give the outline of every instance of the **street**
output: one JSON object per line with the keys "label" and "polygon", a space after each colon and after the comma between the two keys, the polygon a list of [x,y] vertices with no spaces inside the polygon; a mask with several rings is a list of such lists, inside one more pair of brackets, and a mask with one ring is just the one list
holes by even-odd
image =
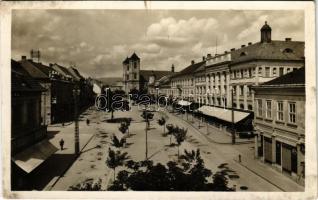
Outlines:
{"label": "street", "polygon": [[[300,191],[304,189],[285,176],[259,161],[253,159],[253,143],[239,143],[236,145],[225,144],[214,142],[213,138],[216,139],[223,137],[224,142],[227,138],[230,143],[230,136],[226,135],[215,128],[209,127],[209,134],[206,136],[206,128],[204,124],[198,129],[197,119],[192,123],[190,117],[187,122],[184,117],[170,113],[165,110],[161,110],[155,113],[154,118],[150,123],[150,130],[148,130],[148,158],[156,162],[166,163],[171,160],[177,161],[177,147],[169,147],[169,136],[162,137],[163,127],[158,125],[158,119],[163,115],[167,120],[167,124],[170,123],[188,129],[186,141],[181,144],[179,153],[183,153],[184,149],[191,150],[201,149],[201,155],[204,160],[206,167],[214,173],[221,170],[217,167],[222,164],[227,164],[230,171],[229,186],[235,187],[238,192],[242,186],[246,186],[248,191],[285,191],[292,190]],[[45,190],[67,190],[71,186],[90,179],[97,180],[102,179],[102,189],[106,189],[108,184],[113,181],[113,172],[107,166],[105,162],[107,157],[109,147],[115,149],[111,144],[111,136],[116,135],[119,139],[124,135],[118,130],[119,124],[106,122],[110,117],[110,113],[102,112],[93,109],[81,116],[80,127],[80,137],[82,153],[75,161],[65,173],[55,177],[46,185]],[[128,153],[131,160],[138,161],[145,159],[145,123],[141,117],[141,111],[139,111],[137,106],[133,106],[131,111],[126,112],[119,111],[114,113],[115,118],[127,117],[131,117],[133,120],[129,129],[130,136],[127,140],[127,146],[120,150]],[[70,124],[65,127],[54,127],[54,130],[60,130],[65,133],[63,137],[66,142],[66,150],[61,151],[64,153],[72,153],[74,149],[72,142],[74,130],[74,126]],[[59,132],[52,142],[56,145],[61,137]],[[90,118],[91,122],[89,126],[85,125],[86,118]],[[237,162],[239,153],[242,157],[242,163]],[[253,170],[248,166],[254,166]],[[217,138],[212,136],[218,134]],[[117,171],[121,170],[120,166]]]}

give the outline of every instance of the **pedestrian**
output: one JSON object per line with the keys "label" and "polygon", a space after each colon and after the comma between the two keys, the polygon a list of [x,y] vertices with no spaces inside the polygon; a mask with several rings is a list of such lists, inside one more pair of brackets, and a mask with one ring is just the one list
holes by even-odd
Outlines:
{"label": "pedestrian", "polygon": [[90,122],[90,120],[88,119],[86,120],[87,126],[88,126]]}
{"label": "pedestrian", "polygon": [[241,164],[241,155],[239,154],[238,158],[239,156],[239,161]]}
{"label": "pedestrian", "polygon": [[63,150],[64,142],[64,140],[62,138],[59,142],[61,150]]}

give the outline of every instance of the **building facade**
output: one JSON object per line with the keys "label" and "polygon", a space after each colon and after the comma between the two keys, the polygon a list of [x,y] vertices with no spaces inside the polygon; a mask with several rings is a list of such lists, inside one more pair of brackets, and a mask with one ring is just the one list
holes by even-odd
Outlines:
{"label": "building facade", "polygon": [[261,41],[254,44],[250,42],[246,45],[241,45],[241,48],[231,50],[231,54],[232,60],[230,64],[230,85],[233,89],[234,93],[234,108],[242,110],[253,110],[253,97],[251,91],[251,86],[258,85],[264,82],[266,82],[290,72],[303,66],[305,61],[304,56],[304,42],[292,41],[291,38],[286,38],[285,41],[271,40],[271,28],[266,21],[260,31]]}
{"label": "building facade", "polygon": [[295,180],[304,185],[305,169],[305,104],[306,100],[305,95],[305,69],[304,67],[260,85],[253,87],[253,91],[255,91],[255,117],[254,122],[257,135],[255,138],[255,156],[265,162],[270,164],[280,171],[291,176]]}

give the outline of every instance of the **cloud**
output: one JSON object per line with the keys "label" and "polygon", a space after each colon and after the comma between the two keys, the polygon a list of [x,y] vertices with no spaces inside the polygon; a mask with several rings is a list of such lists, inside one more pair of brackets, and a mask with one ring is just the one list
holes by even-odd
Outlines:
{"label": "cloud", "polygon": [[296,40],[304,40],[304,13],[300,11],[233,11],[199,10],[158,10],[149,12],[141,10],[26,10],[21,9],[12,11],[12,58],[19,60],[22,55],[28,55],[31,49],[41,49],[41,62],[46,63],[55,62],[68,66],[70,62],[76,63],[79,70],[83,73],[93,77],[114,76],[120,77],[122,73],[122,61],[134,52],[141,58],[142,69],[161,70],[170,70],[173,63],[177,70],[181,70],[193,60],[201,60],[203,56],[209,53],[213,54],[222,52],[249,42],[258,42],[260,37],[259,31],[266,19],[272,28],[272,39],[281,39],[291,37]]}

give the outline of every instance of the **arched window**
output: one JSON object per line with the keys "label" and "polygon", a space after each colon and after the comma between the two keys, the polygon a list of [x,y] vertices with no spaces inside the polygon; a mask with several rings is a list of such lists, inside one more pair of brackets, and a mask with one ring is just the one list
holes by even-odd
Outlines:
{"label": "arched window", "polygon": [[283,52],[286,53],[293,53],[293,50],[289,48],[286,48],[286,50],[285,48]]}
{"label": "arched window", "polygon": [[240,109],[244,109],[244,105],[242,104],[240,104]]}
{"label": "arched window", "polygon": [[252,105],[248,105],[248,110],[253,110],[253,109]]}
{"label": "arched window", "polygon": [[242,56],[246,56],[247,54],[245,52],[241,52],[240,54],[241,58]]}

